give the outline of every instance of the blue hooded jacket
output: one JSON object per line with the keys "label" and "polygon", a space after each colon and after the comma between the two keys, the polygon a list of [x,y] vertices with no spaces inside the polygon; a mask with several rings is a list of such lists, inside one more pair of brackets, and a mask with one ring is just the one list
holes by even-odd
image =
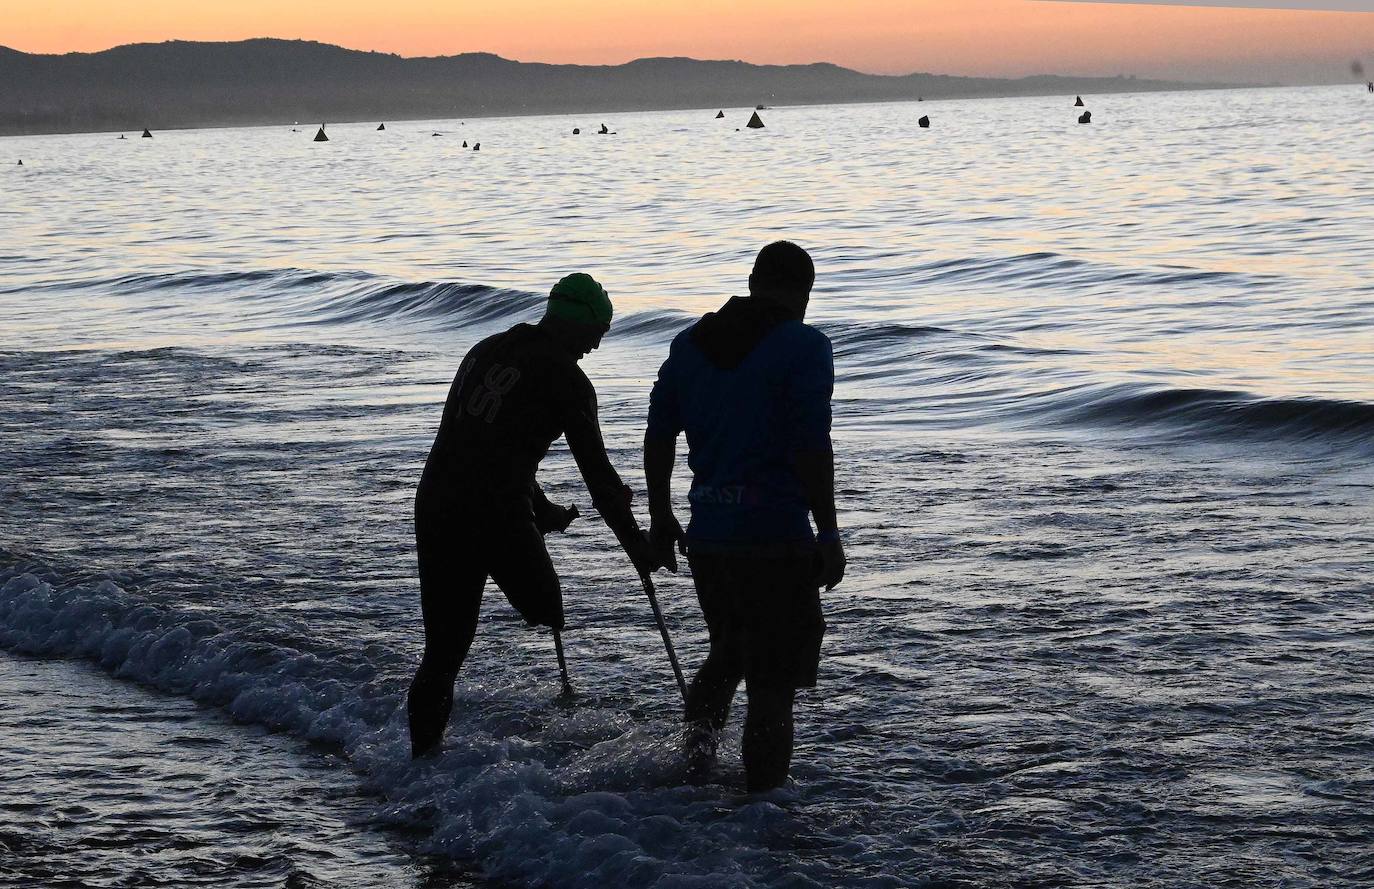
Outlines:
{"label": "blue hooded jacket", "polygon": [[646,435],[670,440],[686,432],[693,482],[690,493],[691,519],[687,532],[689,541],[751,544],[812,541],[814,537],[804,491],[790,459],[800,451],[829,451],[834,371],[831,344],[824,334],[798,320],[787,318],[777,306],[759,299],[734,297],[719,311],[707,315],[675,338],[652,390]]}

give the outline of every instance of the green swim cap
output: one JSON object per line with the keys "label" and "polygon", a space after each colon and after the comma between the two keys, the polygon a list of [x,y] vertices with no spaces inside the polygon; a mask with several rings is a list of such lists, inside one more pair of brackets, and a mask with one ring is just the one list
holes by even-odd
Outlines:
{"label": "green swim cap", "polygon": [[613,313],[612,304],[604,288],[588,274],[575,273],[563,277],[551,290],[548,305],[548,314],[581,323],[609,327]]}

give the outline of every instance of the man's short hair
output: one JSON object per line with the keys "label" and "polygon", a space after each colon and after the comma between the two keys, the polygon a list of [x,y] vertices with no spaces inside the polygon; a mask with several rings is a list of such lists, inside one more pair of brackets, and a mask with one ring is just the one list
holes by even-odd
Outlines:
{"label": "man's short hair", "polygon": [[751,289],[760,291],[809,292],[814,283],[815,271],[813,262],[807,251],[790,241],[777,241],[764,246],[757,255],[750,278]]}

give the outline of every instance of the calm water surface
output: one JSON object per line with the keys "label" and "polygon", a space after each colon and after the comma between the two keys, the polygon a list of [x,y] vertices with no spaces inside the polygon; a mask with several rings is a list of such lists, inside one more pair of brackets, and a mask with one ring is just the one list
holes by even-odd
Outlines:
{"label": "calm water surface", "polygon": [[[1374,881],[1374,469],[1374,100],[1360,88],[1088,97],[1095,123],[1077,126],[1071,97],[766,110],[766,130],[737,132],[749,111],[605,115],[616,136],[590,136],[602,119],[557,117],[331,126],[328,144],[288,127],[0,139],[0,749],[8,763],[0,789],[0,883],[271,885],[743,886],[1362,886]],[[794,784],[767,797],[740,796],[738,756],[726,754],[717,785],[685,787],[676,742],[677,693],[634,574],[594,519],[550,543],[564,578],[577,706],[559,707],[551,638],[527,629],[492,591],[442,757],[411,765],[400,703],[421,646],[409,503],[453,370],[477,338],[538,314],[542,292],[567,270],[589,270],[608,285],[620,314],[601,351],[588,358],[614,463],[634,482],[649,385],[674,333],[743,288],[754,251],[781,236],[809,247],[819,268],[811,318],[837,347],[836,446],[851,576],[826,598],[829,629],[820,686],[801,702]],[[660,596],[685,662],[699,664],[706,646],[689,579],[661,579]],[[554,500],[590,505],[561,443],[540,473]]]}

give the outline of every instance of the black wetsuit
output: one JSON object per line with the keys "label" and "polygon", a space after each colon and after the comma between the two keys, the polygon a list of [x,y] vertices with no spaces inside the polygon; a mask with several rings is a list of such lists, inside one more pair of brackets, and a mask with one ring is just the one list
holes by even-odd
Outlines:
{"label": "black wetsuit", "polygon": [[443,417],[420,482],[415,501],[415,523],[426,649],[408,697],[413,752],[420,754],[438,743],[451,708],[453,683],[472,642],[486,579],[491,577],[527,622],[559,629],[563,627],[561,588],[543,541],[543,533],[554,528],[557,509],[549,505],[535,479],[537,468],[553,441],[564,435],[599,512],[619,538],[638,530],[620,479],[607,458],[597,419],[595,390],[575,359],[540,327],[522,324],[479,342],[466,356],[449,391]]}

